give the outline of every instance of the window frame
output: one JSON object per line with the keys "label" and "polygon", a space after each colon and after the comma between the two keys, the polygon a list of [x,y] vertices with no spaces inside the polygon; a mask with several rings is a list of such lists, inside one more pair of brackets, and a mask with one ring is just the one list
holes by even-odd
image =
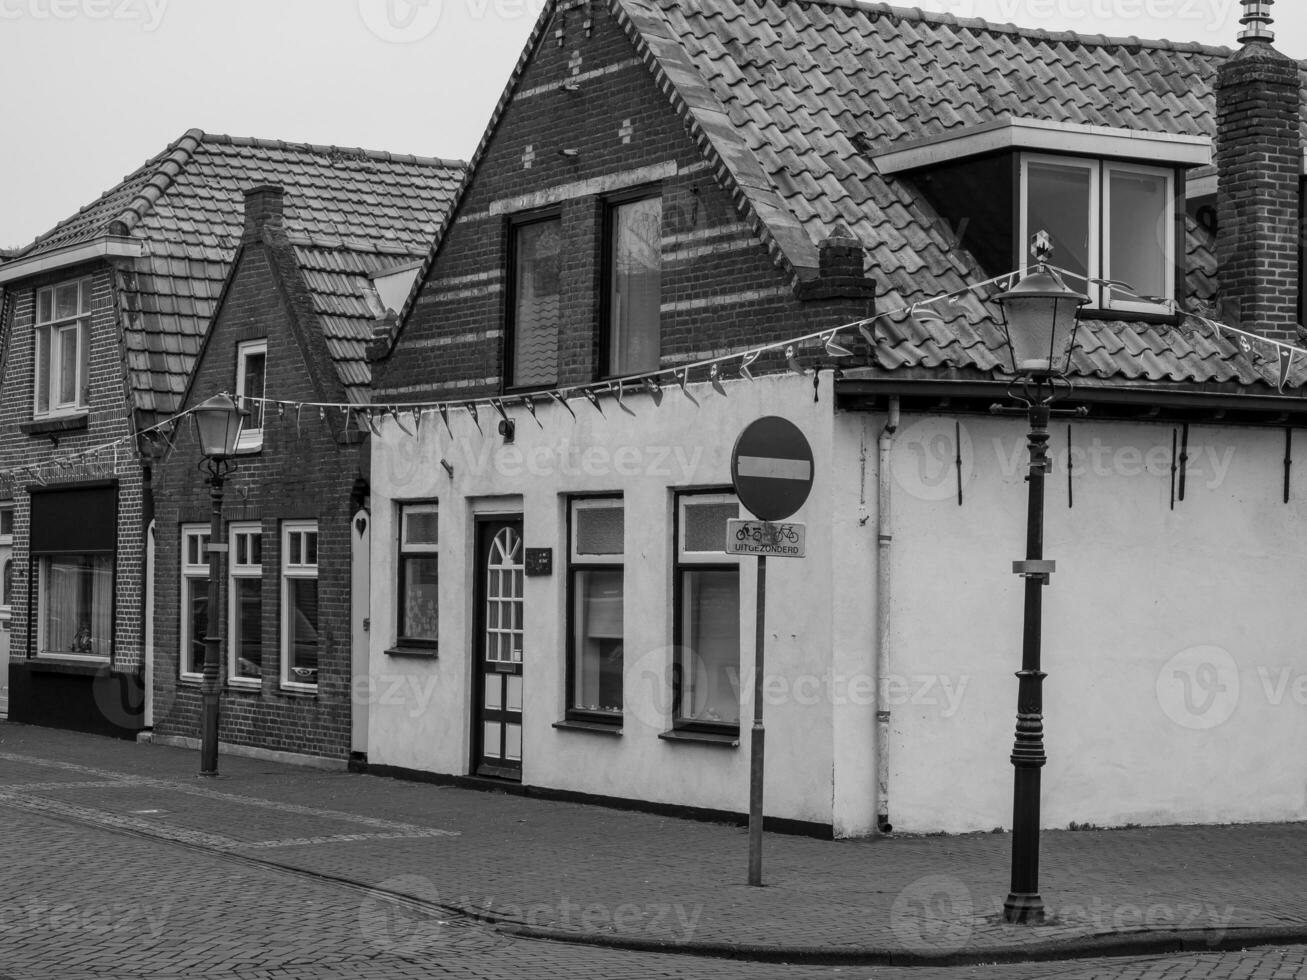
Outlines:
{"label": "window frame", "polygon": [[[520,382],[517,376],[516,363],[518,332],[518,278],[519,234],[523,228],[548,222],[557,222],[561,241],[565,244],[563,215],[559,207],[521,212],[510,216],[507,222],[507,274],[504,293],[506,297],[502,376],[502,389],[506,392],[548,390],[558,383],[558,370],[556,360],[552,379],[545,381]],[[560,326],[563,319],[561,307],[562,283],[562,272],[560,259]]]}
{"label": "window frame", "polygon": [[644,371],[629,372],[617,370],[613,363],[613,335],[614,293],[613,284],[617,222],[617,213],[621,207],[652,199],[659,199],[664,222],[666,217],[664,192],[661,185],[641,187],[603,198],[600,328],[595,378],[600,380],[646,374],[660,367],[662,356],[662,323],[661,312],[662,282],[661,275],[664,265],[660,230],[659,253],[660,260],[659,365]]}
{"label": "window frame", "polygon": [[[82,276],[35,289],[33,293],[33,386],[32,419],[52,419],[83,415],[89,413],[90,393],[89,389],[91,330],[94,276]],[[58,394],[63,377],[60,358],[55,350],[55,338],[71,332],[74,339],[75,349],[74,395],[72,402],[62,403],[58,401]],[[58,290],[74,285],[78,289],[77,311],[71,316],[58,317],[56,301]],[[46,378],[48,404],[41,408],[42,337],[48,359]],[[49,319],[41,319],[41,299],[46,293],[50,296]]]}
{"label": "window frame", "polygon": [[[262,677],[267,673],[266,645],[263,641],[264,602],[262,593],[263,567],[262,558],[263,546],[261,521],[232,521],[228,527],[227,599],[227,680],[230,685],[256,688],[262,686]],[[264,661],[260,666],[263,673],[258,677],[246,677],[241,675],[238,668],[238,656],[237,639],[240,635],[238,580],[258,579],[260,586],[259,621],[260,639],[260,650]],[[238,561],[241,554],[238,540],[242,537],[254,537],[260,540],[260,561],[256,563]]]}
{"label": "window frame", "polygon": [[[621,573],[623,593],[621,659],[623,675],[626,667],[625,652],[627,630],[625,597],[626,523],[626,502],[622,493],[571,494],[567,499],[567,554],[565,594],[566,607],[565,626],[567,639],[566,652],[564,719],[621,728],[624,720],[626,691],[623,677],[622,706],[617,712],[574,707],[573,702],[578,673],[577,624],[578,573],[588,571],[615,571]],[[576,518],[577,511],[589,509],[613,509],[614,505],[622,512],[622,552],[617,555],[580,555],[577,549],[578,522]]]}
{"label": "window frame", "polygon": [[[743,510],[737,495],[731,488],[678,489],[674,494],[672,567],[673,571],[673,598],[672,615],[674,662],[672,666],[671,719],[673,732],[695,732],[739,737],[743,715],[743,690],[739,690],[741,718],[734,723],[685,718],[681,715],[684,675],[683,656],[689,650],[684,633],[684,572],[691,570],[735,572],[739,585],[739,603],[736,615],[742,615],[744,602],[742,560],[725,555],[725,539],[720,552],[686,552],[683,547],[683,536],[686,526],[684,511],[686,501],[735,504],[737,519]],[[736,668],[743,683],[744,634],[741,630]]]}
{"label": "window frame", "polygon": [[[284,520],[280,528],[279,583],[280,608],[279,621],[279,637],[280,683],[283,689],[315,694],[318,688],[316,671],[312,682],[291,679],[291,652],[289,642],[291,635],[290,618],[293,613],[291,598],[291,584],[296,580],[319,580],[319,554],[320,542],[318,522],[310,519]],[[296,563],[290,562],[290,539],[293,534],[312,534],[314,538],[314,560],[312,564],[303,561]],[[321,657],[321,621],[315,626],[318,633],[318,656]],[[301,546],[301,558],[305,552]]]}
{"label": "window frame", "polygon": [[[1087,279],[1111,279],[1110,232],[1110,195],[1111,173],[1119,172],[1162,177],[1166,180],[1165,211],[1162,220],[1165,231],[1164,259],[1165,281],[1163,294],[1174,302],[1178,283],[1175,226],[1177,210],[1175,168],[1122,160],[1047,153],[1021,152],[1019,156],[1018,173],[1016,264],[1024,276],[1029,271],[1030,259],[1027,248],[1031,235],[1038,230],[1029,228],[1029,165],[1042,163],[1085,170],[1090,174],[1089,239],[1087,254]],[[1090,297],[1085,311],[1117,313],[1170,314],[1172,310],[1166,304],[1126,299],[1112,301],[1111,287],[1087,281],[1080,284],[1078,276],[1072,276],[1068,285]],[[1051,264],[1058,265],[1058,259],[1054,252]]]}
{"label": "window frame", "polygon": [[[438,651],[439,611],[438,599],[440,562],[439,504],[437,500],[397,501],[397,551],[395,624],[396,648],[400,649],[434,653]],[[436,560],[437,588],[436,637],[409,636],[402,629],[406,623],[405,616],[406,577],[405,572],[406,558],[434,556]],[[437,515],[437,540],[434,544],[426,542],[410,543],[406,542],[407,516],[411,513],[428,513]]]}
{"label": "window frame", "polygon": [[[237,405],[244,415],[242,427],[238,437],[236,448],[237,453],[256,452],[262,448],[263,436],[263,422],[266,417],[266,403],[262,401],[247,406],[244,391],[248,368],[248,361],[251,356],[262,355],[264,359],[264,387],[258,398],[266,398],[267,362],[268,345],[267,338],[257,340],[243,341],[237,344],[236,359],[236,379],[235,386]],[[255,427],[248,423],[255,418],[261,423]]]}
{"label": "window frame", "polygon": [[[203,582],[206,589],[206,604],[210,570],[208,558],[208,542],[210,538],[211,523],[182,523],[180,527],[180,559],[179,563],[180,581],[178,665],[179,679],[197,682],[201,680],[204,664],[202,659],[197,669],[187,670],[193,643],[202,643],[205,637],[191,637],[190,596],[191,583]],[[196,547],[197,561],[190,561],[192,539],[199,542]],[[206,623],[209,613],[206,607]]]}

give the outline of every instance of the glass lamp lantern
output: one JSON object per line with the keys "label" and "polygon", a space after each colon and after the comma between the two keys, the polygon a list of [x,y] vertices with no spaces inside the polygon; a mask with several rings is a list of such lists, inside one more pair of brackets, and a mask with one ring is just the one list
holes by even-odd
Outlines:
{"label": "glass lamp lantern", "polygon": [[1016,375],[1041,378],[1068,374],[1078,323],[1079,309],[1089,301],[1087,296],[1066,287],[1059,278],[1041,263],[1034,272],[1024,277],[1014,288],[997,296],[996,301],[1000,304],[1012,370]]}
{"label": "glass lamp lantern", "polygon": [[237,443],[243,423],[243,414],[230,396],[222,393],[211,397],[196,407],[193,411],[197,436],[202,454],[210,459],[224,459],[235,454]]}

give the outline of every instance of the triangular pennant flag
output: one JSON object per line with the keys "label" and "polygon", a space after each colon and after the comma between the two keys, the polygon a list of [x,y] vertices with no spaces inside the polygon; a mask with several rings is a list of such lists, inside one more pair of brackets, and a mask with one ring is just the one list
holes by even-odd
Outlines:
{"label": "triangular pennant flag", "polygon": [[575,412],[571,408],[566,398],[561,391],[550,391],[548,395],[565,408],[574,419],[576,418]]}
{"label": "triangular pennant flag", "polygon": [[536,415],[536,408],[533,399],[529,396],[525,396],[523,402],[527,410],[531,416],[537,423],[538,427],[543,431],[543,424]]}
{"label": "triangular pennant flag", "polygon": [[420,433],[424,416],[424,412],[422,408],[415,408],[411,410],[411,416],[413,420],[415,435]]}
{"label": "triangular pennant flag", "polygon": [[832,330],[825,338],[825,348],[827,355],[834,357],[847,357],[852,356],[852,351],[837,342],[839,330]]}
{"label": "triangular pennant flag", "polygon": [[587,400],[597,409],[602,416],[604,412],[594,392],[588,388],[583,388],[582,393]]}
{"label": "triangular pennant flag", "polygon": [[372,413],[364,410],[363,415],[368,428],[373,435],[380,437],[381,433],[379,427],[376,423]]}
{"label": "triangular pennant flag", "polygon": [[391,406],[389,412],[396,424],[407,436],[411,437],[415,436],[415,432],[404,425],[396,408]]}
{"label": "triangular pennant flag", "polygon": [[655,379],[647,377],[643,379],[643,385],[645,389],[651,397],[656,407],[660,406],[663,394],[661,385]]}
{"label": "triangular pennant flag", "polygon": [[743,377],[752,382],[754,378],[750,370],[750,366],[757,360],[762,351],[753,351],[745,354],[742,359],[740,367],[740,372]]}
{"label": "triangular pennant flag", "polygon": [[484,434],[481,425],[475,402],[470,402],[465,404],[465,408],[475,423],[479,432]]}
{"label": "triangular pennant flag", "polygon": [[806,369],[798,362],[794,345],[788,345],[785,351],[785,356],[790,370],[801,376],[806,375]]}
{"label": "triangular pennant flag", "polygon": [[630,415],[635,416],[636,414],[630,407],[625,404],[623,400],[624,390],[623,382],[619,381],[616,384],[616,394],[617,404],[620,409]]}
{"label": "triangular pennant flag", "polygon": [[698,400],[687,390],[688,374],[688,369],[678,372],[674,375],[678,381],[682,392],[684,396],[697,406],[699,405]]}
{"label": "triangular pennant flag", "polygon": [[502,399],[491,399],[490,403],[505,422],[511,422],[511,419],[507,415],[502,403]]}
{"label": "triangular pennant flag", "polygon": [[1294,349],[1290,347],[1281,345],[1278,349],[1279,361],[1278,391],[1282,392],[1288,377],[1294,358]]}
{"label": "triangular pennant flag", "polygon": [[709,379],[714,389],[725,398],[727,394],[721,382],[719,365],[714,363],[711,367]]}
{"label": "triangular pennant flag", "polygon": [[443,404],[438,406],[438,410],[444,424],[445,424],[448,435],[452,440],[452,431],[449,420],[447,406]]}
{"label": "triangular pennant flag", "polygon": [[859,323],[858,328],[859,332],[870,347],[874,349],[878,346],[875,334],[871,329],[868,323]]}

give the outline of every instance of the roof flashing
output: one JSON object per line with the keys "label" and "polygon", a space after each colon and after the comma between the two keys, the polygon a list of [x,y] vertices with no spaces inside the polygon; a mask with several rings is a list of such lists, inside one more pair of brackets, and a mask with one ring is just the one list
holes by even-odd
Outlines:
{"label": "roof flashing", "polygon": [[1185,167],[1206,166],[1213,162],[1212,140],[1208,137],[1149,132],[1122,128],[1004,116],[990,122],[960,131],[900,143],[874,157],[874,162],[882,174],[894,174],[917,170],[980,155],[1007,150],[1027,150],[1067,153],[1086,156],[1127,158]]}

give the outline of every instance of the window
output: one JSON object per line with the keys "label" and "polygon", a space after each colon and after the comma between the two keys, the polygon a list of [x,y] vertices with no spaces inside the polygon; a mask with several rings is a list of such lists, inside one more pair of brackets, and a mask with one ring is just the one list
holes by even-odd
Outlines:
{"label": "window", "polygon": [[265,404],[262,400],[265,395],[267,344],[266,340],[239,343],[237,351],[237,379],[238,405],[246,413],[237,444],[237,451],[252,451],[261,448]]}
{"label": "window", "polygon": [[740,712],[740,590],[738,561],[724,556],[727,520],[739,517],[739,504],[733,494],[682,494],[677,499],[676,584],[675,630],[678,655],[674,670],[674,719],[676,726],[738,731]]}
{"label": "window", "polygon": [[[1142,312],[1165,312],[1165,300],[1174,297],[1174,175],[1172,170],[1113,162],[1026,154],[1021,161],[1022,197],[1019,262],[1029,261],[1025,250],[1032,235],[1042,229],[1049,232],[1055,245],[1051,263],[1071,273],[1069,286],[1087,293],[1093,306],[1107,309]],[[1129,289],[1094,283],[1093,279],[1115,280],[1128,284]]]}
{"label": "window", "polygon": [[606,357],[606,370],[611,377],[656,371],[660,364],[660,330],[662,206],[660,197],[654,196],[613,205],[608,214],[608,263]]}
{"label": "window", "polygon": [[281,637],[282,683],[290,687],[316,687],[319,662],[318,556],[318,535],[316,522],[285,522],[282,529],[282,583],[281,596],[282,610]]}
{"label": "window", "polygon": [[569,556],[570,650],[567,717],[616,724],[621,722],[623,706],[624,589],[623,574],[624,538],[624,509],[621,497],[576,499],[571,502]]}
{"label": "window", "polygon": [[182,560],[180,649],[181,653],[180,670],[182,676],[197,679],[202,674],[206,655],[205,644],[208,628],[208,598],[209,566],[208,546],[210,538],[210,525],[182,525]]}
{"label": "window", "polygon": [[112,656],[117,495],[113,486],[34,490],[31,495],[29,540],[34,570],[36,633],[34,637],[39,655],[63,658],[108,660]]}
{"label": "window", "polygon": [[232,523],[229,533],[230,556],[228,589],[229,599],[229,679],[235,683],[249,682],[256,684],[263,675],[262,634],[263,609],[262,596],[262,538],[260,525],[256,523]]}
{"label": "window", "polygon": [[514,226],[512,247],[513,279],[512,351],[509,384],[515,387],[551,385],[557,378],[557,357],[561,307],[560,294],[561,219],[553,218]]}
{"label": "window", "polygon": [[34,413],[36,417],[70,414],[85,410],[89,404],[89,358],[92,279],[87,278],[37,290],[35,330],[35,398]]}
{"label": "window", "polygon": [[401,505],[400,512],[399,603],[397,613],[398,642],[400,646],[435,648],[438,637],[438,511],[435,503]]}

